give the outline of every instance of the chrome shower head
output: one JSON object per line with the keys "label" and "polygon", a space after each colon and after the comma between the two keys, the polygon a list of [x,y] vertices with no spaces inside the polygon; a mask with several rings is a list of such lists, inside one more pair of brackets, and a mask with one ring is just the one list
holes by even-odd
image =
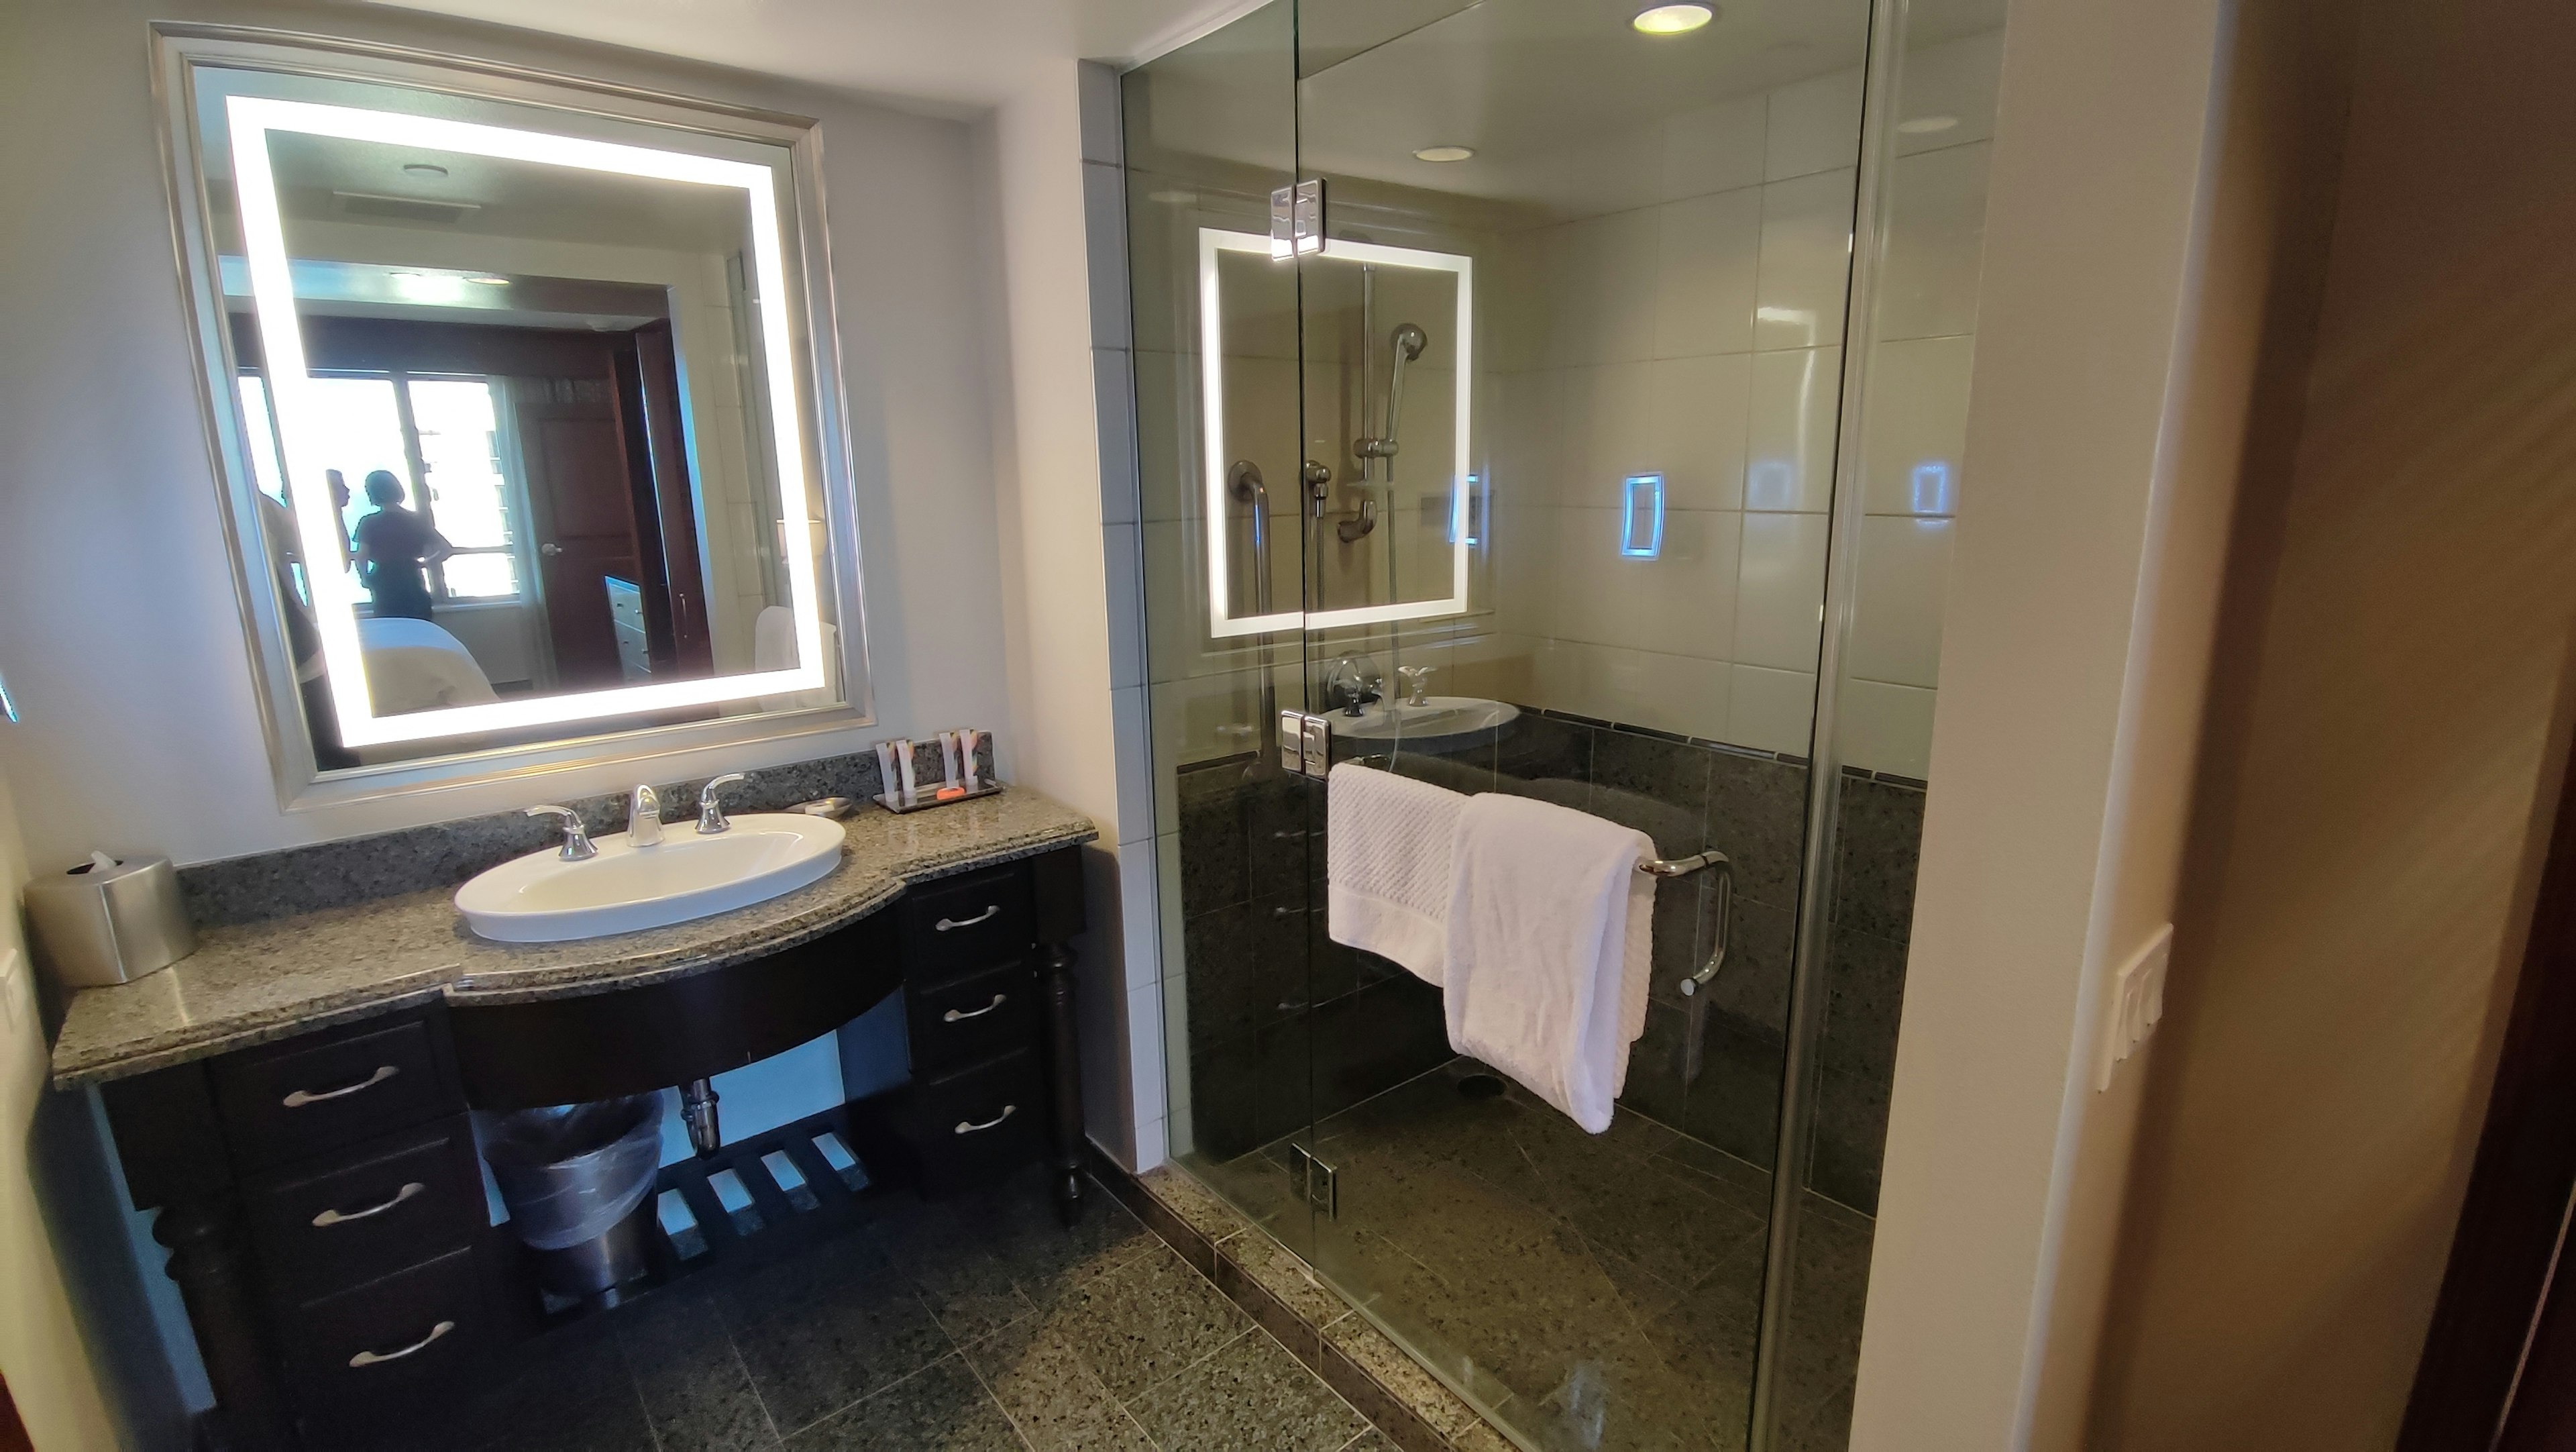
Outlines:
{"label": "chrome shower head", "polygon": [[1418,361],[1427,343],[1427,336],[1422,328],[1412,323],[1398,325],[1391,335],[1391,345],[1408,361]]}

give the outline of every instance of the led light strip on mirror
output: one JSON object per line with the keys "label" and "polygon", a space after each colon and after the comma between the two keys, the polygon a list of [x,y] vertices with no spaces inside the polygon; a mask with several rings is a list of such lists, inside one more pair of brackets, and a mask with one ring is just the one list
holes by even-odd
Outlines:
{"label": "led light strip on mirror", "polygon": [[1452,273],[1456,279],[1456,307],[1451,336],[1454,340],[1455,454],[1449,478],[1452,581],[1447,598],[1313,611],[1288,610],[1238,618],[1232,614],[1227,501],[1228,447],[1225,432],[1224,320],[1221,308],[1219,260],[1223,253],[1251,254],[1267,261],[1273,256],[1270,236],[1204,227],[1198,231],[1205,509],[1211,637],[1224,638],[1287,630],[1319,629],[1456,615],[1468,610],[1469,567],[1474,540],[1466,524],[1471,448],[1473,261],[1466,255],[1334,239],[1325,254],[1331,260]]}
{"label": "led light strip on mirror", "polygon": [[[225,99],[254,308],[283,437],[286,470],[305,559],[332,559],[342,552],[337,522],[310,425],[320,414],[304,352],[268,137],[283,132],[429,149],[742,191],[749,211],[764,364],[775,386],[793,396],[796,377],[776,181],[770,168],[748,162],[404,113],[235,94]],[[591,720],[821,689],[829,686],[814,551],[785,550],[798,655],[793,669],[513,699],[388,716],[374,714],[358,631],[358,586],[347,574],[316,569],[307,576],[342,743],[354,747]],[[769,408],[789,524],[784,535],[810,541],[821,514],[796,407]]]}

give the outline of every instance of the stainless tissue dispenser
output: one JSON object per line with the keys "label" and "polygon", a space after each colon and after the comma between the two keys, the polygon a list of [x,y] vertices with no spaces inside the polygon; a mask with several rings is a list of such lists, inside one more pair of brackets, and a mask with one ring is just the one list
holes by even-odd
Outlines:
{"label": "stainless tissue dispenser", "polygon": [[190,955],[197,945],[185,910],[174,865],[164,856],[123,859],[111,867],[93,863],[27,882],[23,897],[37,949],[61,985],[67,989],[119,984],[149,974]]}

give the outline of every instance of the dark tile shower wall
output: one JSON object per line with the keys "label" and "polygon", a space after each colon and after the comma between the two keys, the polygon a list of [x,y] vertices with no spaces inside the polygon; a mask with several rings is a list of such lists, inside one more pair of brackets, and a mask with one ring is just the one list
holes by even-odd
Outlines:
{"label": "dark tile shower wall", "polygon": [[[1660,884],[1655,913],[1653,986],[1645,1033],[1631,1060],[1625,1104],[1765,1169],[1773,1159],[1809,768],[1793,760],[1528,711],[1500,742],[1436,756],[1411,753],[1375,762],[1462,791],[1511,790],[1587,810],[1646,832],[1667,857],[1716,848],[1729,854],[1737,879],[1730,957],[1700,1013],[1698,1073],[1687,1074],[1694,1014],[1675,986],[1714,950],[1715,892],[1706,875]],[[1320,792],[1238,758],[1184,771],[1178,783],[1194,1129],[1200,1151],[1222,1161],[1442,1063],[1449,1055],[1437,991],[1381,959],[1330,943],[1321,920],[1324,843]],[[1921,818],[1920,788],[1848,774],[1844,783],[1810,1187],[1864,1213],[1875,1208]]]}
{"label": "dark tile shower wall", "polygon": [[1298,780],[1238,758],[1186,770],[1179,775],[1180,861],[1193,1128],[1198,1151],[1218,1160],[1232,1159],[1317,1118],[1351,1107],[1450,1058],[1438,991],[1383,959],[1332,942],[1326,934],[1320,887],[1324,865],[1322,796]]}

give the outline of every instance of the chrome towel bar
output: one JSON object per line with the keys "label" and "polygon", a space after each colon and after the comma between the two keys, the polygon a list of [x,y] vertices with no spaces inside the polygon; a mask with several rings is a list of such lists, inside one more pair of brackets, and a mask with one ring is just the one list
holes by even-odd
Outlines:
{"label": "chrome towel bar", "polygon": [[1688,875],[1712,867],[1727,867],[1730,859],[1722,852],[1714,850],[1676,859],[1652,859],[1638,863],[1638,870],[1662,878],[1675,878]]}

